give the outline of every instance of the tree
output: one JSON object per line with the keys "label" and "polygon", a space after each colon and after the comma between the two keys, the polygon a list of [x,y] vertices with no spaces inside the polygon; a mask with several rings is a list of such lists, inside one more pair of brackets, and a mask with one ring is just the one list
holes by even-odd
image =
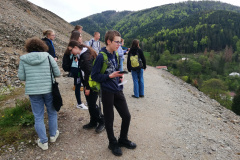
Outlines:
{"label": "tree", "polygon": [[198,48],[198,43],[199,42],[195,41],[193,42],[193,46],[195,50],[196,53]]}
{"label": "tree", "polygon": [[191,73],[196,75],[201,73],[202,67],[203,66],[199,63],[193,60],[190,60],[188,64],[189,69],[191,72]]}
{"label": "tree", "polygon": [[226,96],[227,88],[227,87],[222,80],[218,79],[211,79],[206,81],[205,81],[202,86],[200,90],[204,92],[206,94],[210,96],[210,98],[212,98],[216,100],[220,100],[225,94]]}
{"label": "tree", "polygon": [[232,62],[232,55],[233,53],[231,45],[229,48],[228,45],[226,45],[224,56],[225,62]]}
{"label": "tree", "polygon": [[233,99],[232,107],[232,111],[238,115],[240,115],[240,87],[239,87],[236,93],[236,94]]}
{"label": "tree", "polygon": [[240,40],[238,40],[236,44],[238,54],[239,52],[240,54]]}

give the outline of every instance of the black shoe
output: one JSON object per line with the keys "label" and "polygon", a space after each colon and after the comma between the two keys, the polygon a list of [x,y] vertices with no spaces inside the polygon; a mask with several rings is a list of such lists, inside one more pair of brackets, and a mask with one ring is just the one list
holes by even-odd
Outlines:
{"label": "black shoe", "polygon": [[90,123],[87,124],[83,126],[83,129],[91,129],[96,127],[97,125],[98,124],[94,124],[90,122]]}
{"label": "black shoe", "polygon": [[134,98],[140,98],[138,97],[137,97],[134,95],[131,96]]}
{"label": "black shoe", "polygon": [[125,147],[129,149],[135,149],[137,145],[129,140],[127,139],[120,139],[119,137],[118,143],[120,147]]}
{"label": "black shoe", "polygon": [[102,132],[105,128],[105,124],[99,124],[95,130],[98,134],[99,133]]}
{"label": "black shoe", "polygon": [[113,143],[109,143],[109,146],[108,147],[112,152],[115,156],[121,156],[122,154],[121,148],[119,146],[117,142]]}
{"label": "black shoe", "polygon": [[138,96],[142,98],[145,96],[143,95]]}

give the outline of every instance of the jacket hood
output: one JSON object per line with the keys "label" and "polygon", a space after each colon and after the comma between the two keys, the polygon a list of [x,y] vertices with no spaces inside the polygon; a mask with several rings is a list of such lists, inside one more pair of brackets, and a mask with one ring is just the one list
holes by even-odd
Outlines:
{"label": "jacket hood", "polygon": [[31,52],[29,53],[24,55],[20,57],[20,61],[21,60],[30,65],[38,65],[42,63],[42,62],[46,60],[49,55],[49,53],[45,52]]}
{"label": "jacket hood", "polygon": [[83,47],[82,51],[81,51],[80,55],[85,52],[86,52],[88,48],[87,47]]}

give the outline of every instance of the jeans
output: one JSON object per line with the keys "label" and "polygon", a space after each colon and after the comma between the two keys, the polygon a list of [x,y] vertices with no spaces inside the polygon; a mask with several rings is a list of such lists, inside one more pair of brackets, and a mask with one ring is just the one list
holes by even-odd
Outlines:
{"label": "jeans", "polygon": [[141,69],[139,70],[134,71],[134,70],[131,71],[133,80],[134,88],[134,94],[136,97],[143,96],[144,96],[144,84],[143,73],[143,69]]}
{"label": "jeans", "polygon": [[81,85],[81,78],[75,77],[74,78],[75,91],[75,95],[77,102],[79,105],[82,104],[81,99],[81,95],[80,91]]}
{"label": "jeans", "polygon": [[95,124],[99,123],[100,124],[104,124],[104,118],[102,113],[101,110],[100,106],[97,105],[96,102],[98,98],[98,92],[96,92],[92,90],[90,90],[90,94],[87,96],[86,97],[86,98],[89,108],[88,108],[90,116],[90,123],[95,125]]}
{"label": "jeans", "polygon": [[113,127],[114,117],[114,109],[113,107],[114,105],[119,114],[122,119],[121,129],[120,134],[120,138],[125,139],[127,138],[128,134],[129,127],[131,118],[131,116],[129,112],[126,100],[122,91],[116,92],[118,93],[113,93],[106,91],[102,91],[102,96],[103,110],[105,122],[105,126],[107,133],[108,138],[110,143],[113,143],[117,141],[114,135]]}
{"label": "jeans", "polygon": [[33,95],[29,95],[31,106],[35,121],[35,129],[37,133],[41,143],[44,143],[48,142],[48,138],[46,134],[46,128],[44,122],[44,103],[47,109],[49,130],[50,137],[55,136],[58,128],[57,117],[57,112],[53,106],[52,103],[53,98],[52,97],[52,93],[46,93],[48,94]]}
{"label": "jeans", "polygon": [[119,70],[122,71],[123,71],[123,63],[124,59],[120,58],[120,66]]}

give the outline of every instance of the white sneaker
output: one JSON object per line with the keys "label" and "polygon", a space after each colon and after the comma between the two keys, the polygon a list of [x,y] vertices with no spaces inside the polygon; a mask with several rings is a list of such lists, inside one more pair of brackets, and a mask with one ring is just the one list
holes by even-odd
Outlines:
{"label": "white sneaker", "polygon": [[57,130],[56,133],[56,135],[52,137],[50,137],[50,142],[55,142],[59,135],[59,130]]}
{"label": "white sneaker", "polygon": [[84,105],[84,103],[81,104],[76,106],[77,108],[82,109],[88,109],[88,107]]}
{"label": "white sneaker", "polygon": [[41,140],[39,139],[36,141],[39,147],[43,150],[47,150],[48,148],[48,142],[47,142],[43,144],[39,141]]}

